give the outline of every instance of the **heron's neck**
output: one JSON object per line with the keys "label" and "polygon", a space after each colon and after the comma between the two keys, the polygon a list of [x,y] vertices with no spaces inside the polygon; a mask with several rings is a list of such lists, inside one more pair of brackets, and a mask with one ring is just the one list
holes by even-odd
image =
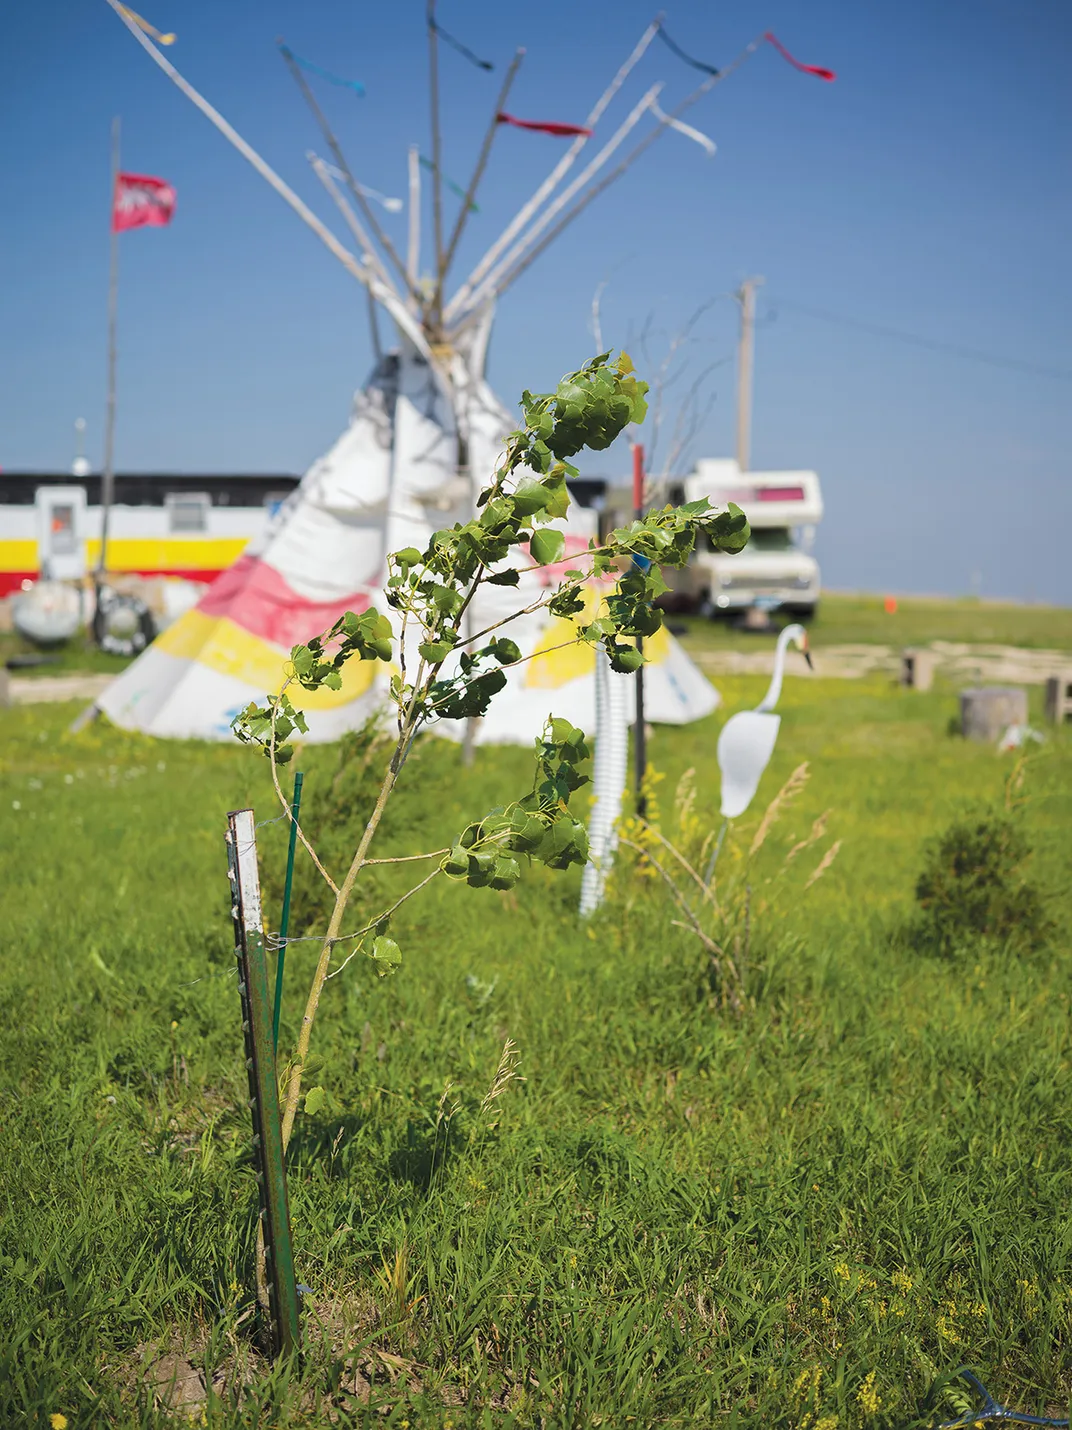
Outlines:
{"label": "heron's neck", "polygon": [[771,681],[765,696],[756,709],[762,712],[772,711],[776,705],[781,693],[787,648],[792,638],[791,628],[787,627],[780,633],[776,647],[774,669]]}

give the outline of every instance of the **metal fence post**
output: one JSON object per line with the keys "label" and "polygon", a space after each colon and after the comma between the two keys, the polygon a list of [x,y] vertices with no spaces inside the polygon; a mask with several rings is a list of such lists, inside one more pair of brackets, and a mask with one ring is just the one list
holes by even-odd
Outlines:
{"label": "metal fence post", "polygon": [[272,1004],[269,993],[263,932],[253,810],[247,809],[228,813],[227,850],[248,1076],[260,1210],[266,1253],[274,1356],[297,1351],[300,1344],[299,1302],[294,1268],[276,1066],[272,1036]]}

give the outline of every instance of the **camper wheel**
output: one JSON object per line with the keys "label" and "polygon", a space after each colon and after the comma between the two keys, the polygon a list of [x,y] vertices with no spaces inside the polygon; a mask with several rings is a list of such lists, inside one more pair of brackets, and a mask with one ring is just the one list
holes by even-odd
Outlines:
{"label": "camper wheel", "polygon": [[103,589],[99,594],[92,624],[93,638],[99,649],[109,654],[130,658],[139,654],[155,638],[156,630],[152,615],[146,603],[136,596]]}

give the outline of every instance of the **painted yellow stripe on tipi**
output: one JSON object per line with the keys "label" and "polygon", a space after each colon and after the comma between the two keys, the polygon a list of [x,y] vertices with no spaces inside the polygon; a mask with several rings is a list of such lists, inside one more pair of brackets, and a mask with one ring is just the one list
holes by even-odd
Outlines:
{"label": "painted yellow stripe on tipi", "polygon": [[[248,545],[249,537],[134,538],[110,537],[108,544],[108,568],[113,571],[223,570],[233,564]],[[100,542],[97,538],[85,542],[87,565],[94,567],[99,557]]]}
{"label": "painted yellow stripe on tipi", "polygon": [[[536,653],[525,665],[524,687],[535,689],[558,689],[577,679],[595,676],[595,647],[583,641],[576,641],[573,622],[560,618],[554,618],[549,623],[536,647]],[[668,634],[663,626],[654,635],[645,639],[644,652],[647,662],[657,664],[666,659],[670,650]]]}
{"label": "painted yellow stripe on tipi", "polygon": [[[276,692],[284,682],[287,653],[247,631],[229,618],[210,616],[192,609],[157,637],[155,647],[174,657],[197,662],[222,674],[238,679],[255,688]],[[377,673],[378,662],[351,660],[342,670],[342,689],[307,691],[295,683],[288,687],[288,695],[296,707],[305,710],[325,710],[338,708],[356,700],[371,688]]]}

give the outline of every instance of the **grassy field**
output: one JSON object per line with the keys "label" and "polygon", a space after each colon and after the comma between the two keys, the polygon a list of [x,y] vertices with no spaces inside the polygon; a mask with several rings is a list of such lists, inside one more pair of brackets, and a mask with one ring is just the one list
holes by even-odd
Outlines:
{"label": "grassy field", "polygon": [[[0,985],[0,1425],[153,1426],[180,1422],[154,1403],[144,1368],[165,1349],[198,1367],[217,1390],[197,1417],[210,1427],[717,1425],[819,1430],[935,1425],[969,1404],[928,1390],[961,1363],[973,1365],[1003,1402],[1066,1415],[1072,1350],[1068,832],[1072,818],[1072,740],[1058,734],[1029,761],[1016,814],[1036,850],[1030,874],[1048,893],[1053,937],[1032,955],[985,947],[948,960],[914,949],[903,935],[926,842],[963,809],[1002,805],[1012,760],[947,735],[954,698],[892,690],[886,680],[788,682],[779,746],[756,803],[722,854],[723,887],[747,979],[740,1016],[712,997],[707,956],[653,880],[630,873],[589,927],[575,916],[579,874],[532,873],[510,895],[434,884],[395,920],[402,970],[384,981],[361,959],[328,985],[313,1042],[328,1106],[300,1120],[289,1165],[298,1274],[307,1287],[305,1365],[272,1372],[251,1348],[253,1181],[223,843],[225,810],[253,802],[260,820],[275,817],[265,761],[236,748],[152,742],[99,726],[69,737],[70,707],[0,709],[0,838],[4,851]],[[381,853],[436,847],[489,807],[524,790],[532,763],[526,750],[483,750],[463,775],[455,747],[429,740],[411,760]],[[690,839],[717,822],[716,717],[652,739],[663,829],[679,838],[674,792],[687,769],[696,770]],[[303,753],[309,795],[341,820],[326,843],[334,864],[360,816],[360,790],[332,748]],[[812,776],[751,861],[747,852],[766,802],[804,759]],[[282,1042],[292,1045],[314,953],[301,943],[290,952]],[[756,703],[762,680],[720,679],[727,711]],[[261,861],[277,890],[284,827],[261,829]],[[787,867],[784,853],[829,808],[826,836]],[[517,1074],[488,1102],[507,1037],[518,1047]],[[302,875],[299,917],[320,926],[314,885]],[[822,878],[804,888],[833,839],[842,846]],[[393,887],[381,874],[365,911]],[[740,890],[751,886],[745,935]]]}
{"label": "grassy field", "polygon": [[[959,600],[917,597],[899,597],[895,613],[885,612],[882,596],[826,593],[809,628],[815,646],[849,644],[881,644],[897,649],[939,641],[973,644],[999,644],[1072,651],[1072,608],[998,603],[967,598]],[[729,622],[673,617],[689,627],[691,637],[716,648],[759,649],[768,637],[736,630]]]}
{"label": "grassy field", "polygon": [[[1006,644],[1072,651],[1072,608],[919,598],[900,598],[895,614],[884,611],[882,596],[825,594],[810,629],[815,644],[882,644],[896,648],[939,640],[983,644]],[[122,669],[126,661],[97,650],[80,635],[51,653],[48,663],[15,672],[19,675],[44,676],[80,671],[111,673]],[[688,627],[688,641],[702,648],[756,650],[770,643],[769,637],[735,630],[728,622],[672,617],[672,623]],[[0,632],[0,662],[34,653],[36,649],[13,632]]]}

